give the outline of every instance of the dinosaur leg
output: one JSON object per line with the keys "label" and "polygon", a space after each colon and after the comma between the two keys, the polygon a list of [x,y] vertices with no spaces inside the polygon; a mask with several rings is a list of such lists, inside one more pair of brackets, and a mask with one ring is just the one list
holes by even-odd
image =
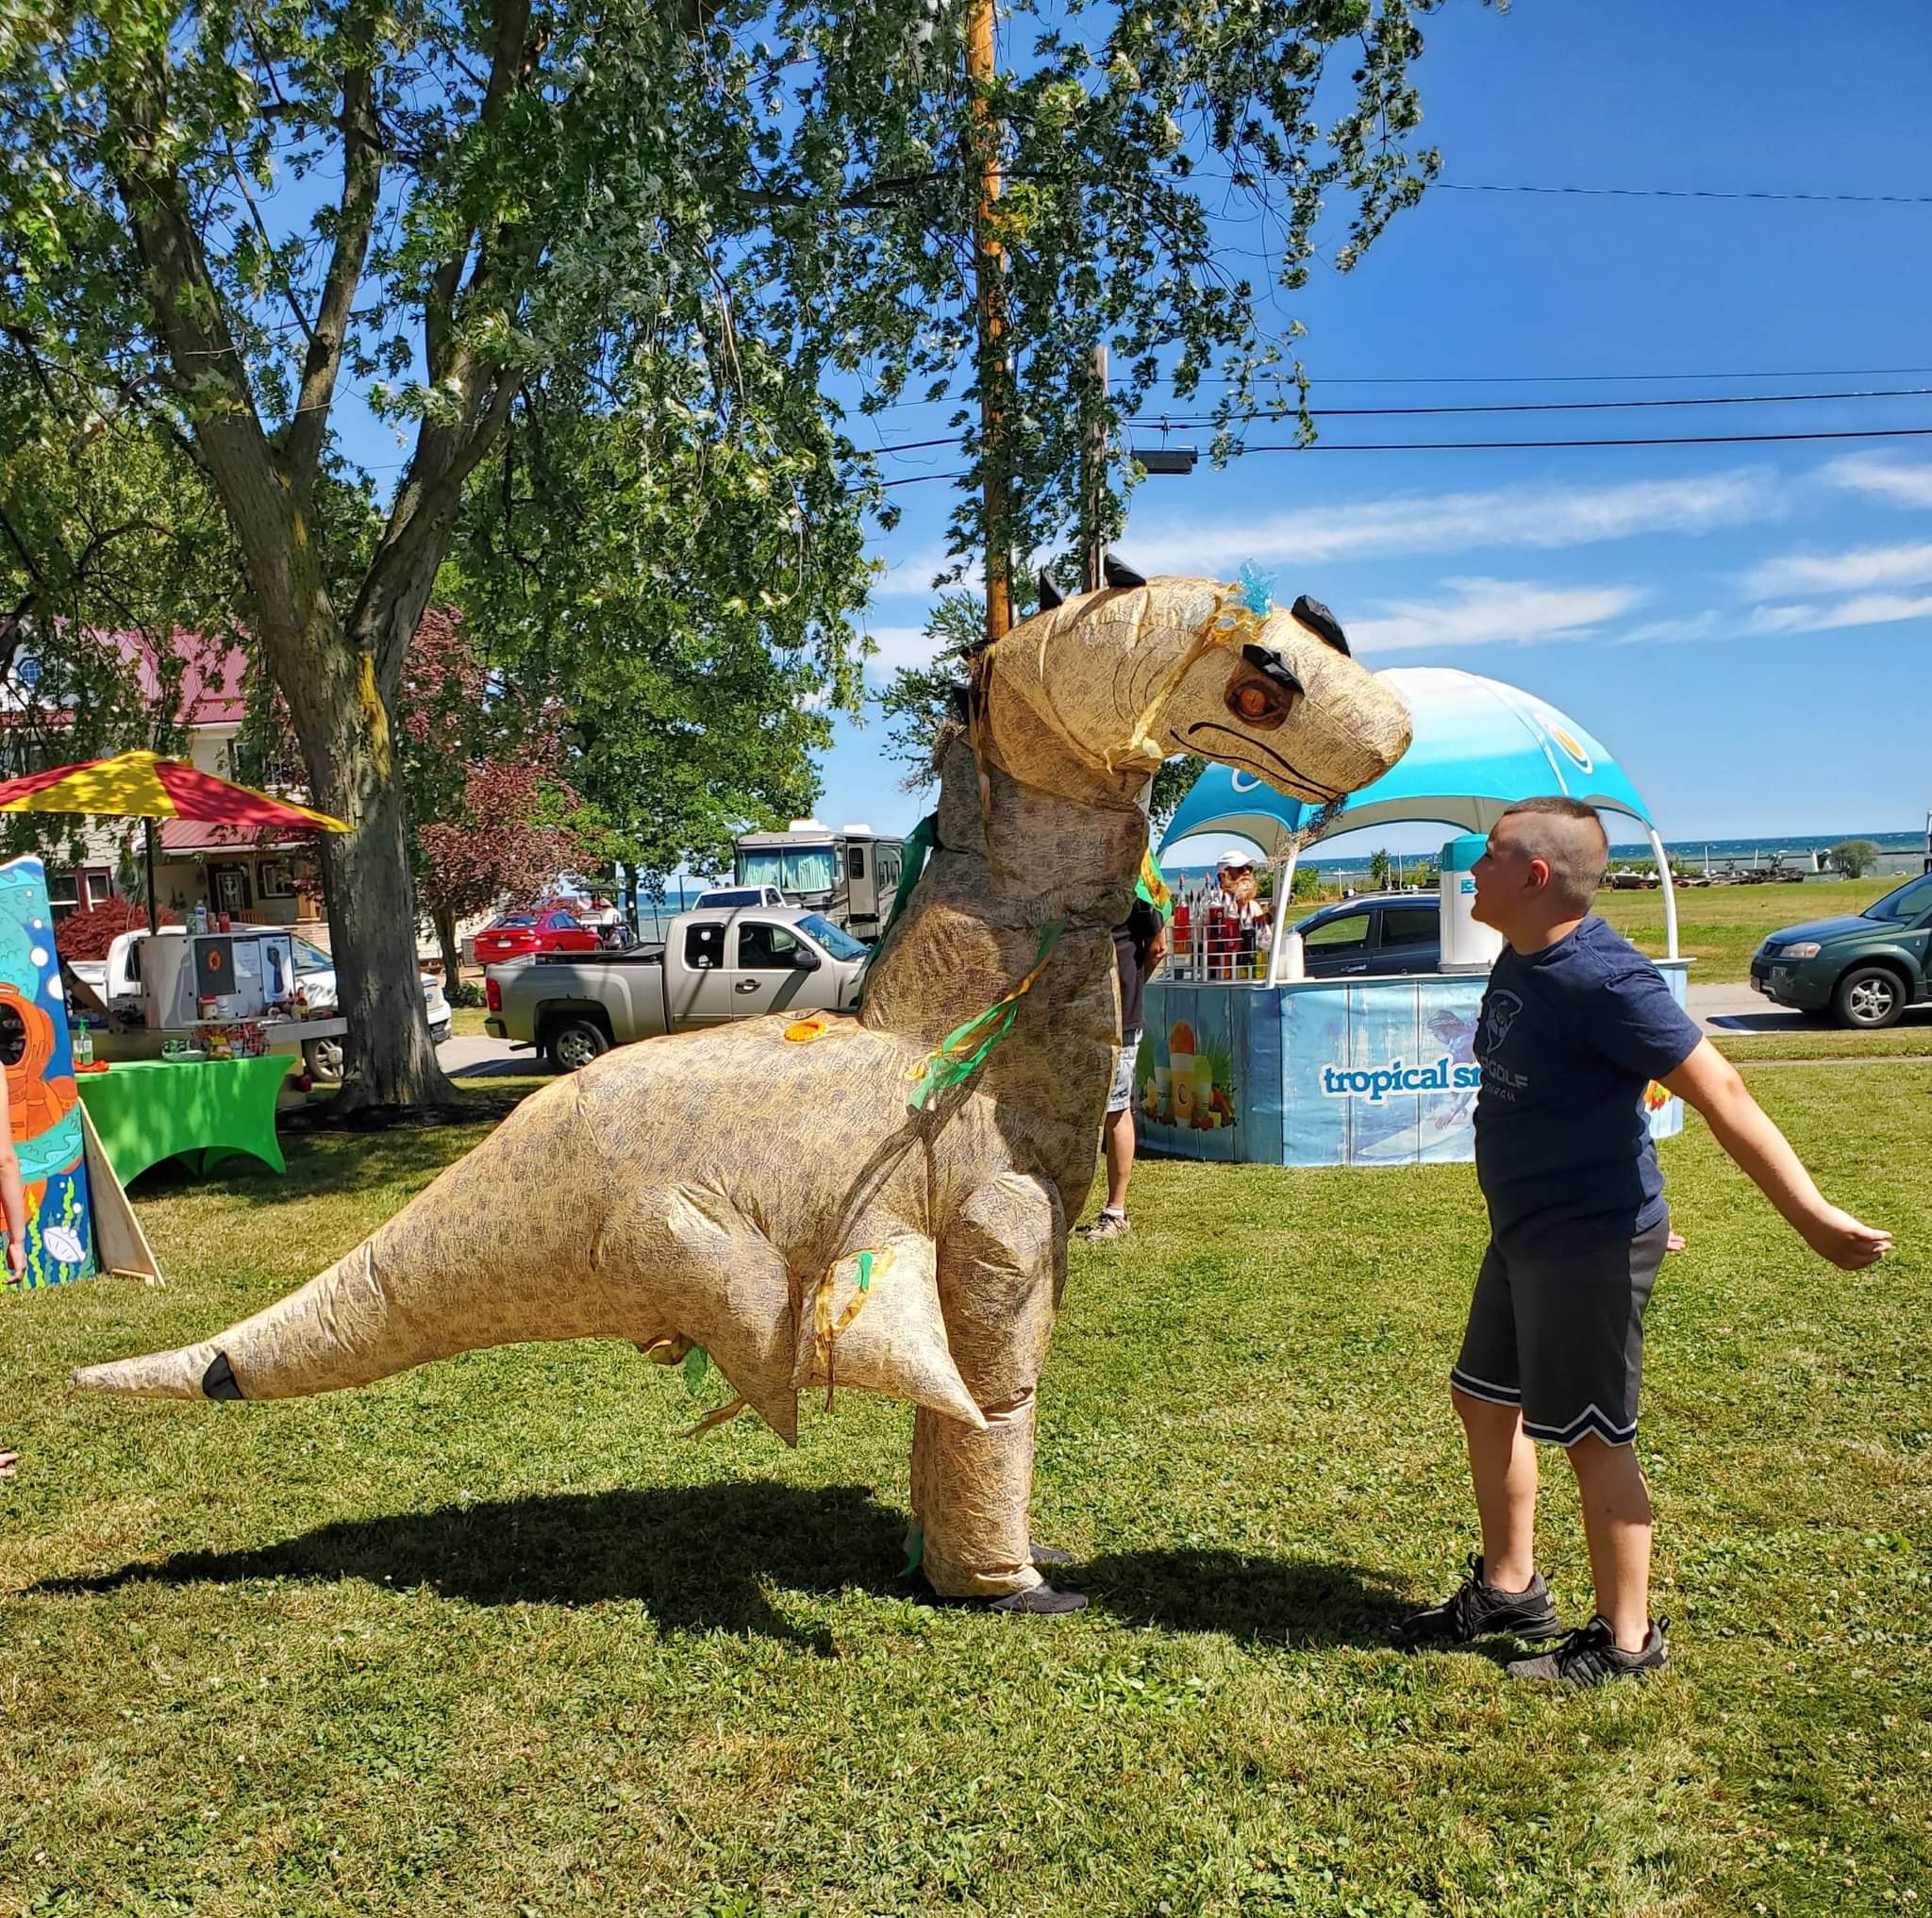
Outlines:
{"label": "dinosaur leg", "polygon": [[923,1528],[923,1567],[935,1591],[945,1596],[1001,1597],[1027,1590],[1041,1581],[1030,1559],[1028,1527],[1036,1416],[1035,1395],[1064,1275],[1065,1226],[1053,1187],[1043,1180],[1009,1173],[978,1189],[960,1210],[940,1245],[940,1288],[949,1343],[962,1378],[987,1421],[984,1432],[924,1408],[915,1417],[911,1481],[914,1519]]}

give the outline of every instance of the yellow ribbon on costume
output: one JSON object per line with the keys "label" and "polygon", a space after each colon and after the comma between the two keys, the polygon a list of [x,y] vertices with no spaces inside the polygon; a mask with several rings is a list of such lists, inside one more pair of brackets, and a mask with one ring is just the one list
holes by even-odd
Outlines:
{"label": "yellow ribbon on costume", "polygon": [[831,1410],[834,1400],[834,1351],[836,1343],[856,1319],[869,1296],[874,1279],[888,1271],[896,1260],[896,1251],[889,1247],[876,1250],[862,1250],[857,1256],[857,1292],[835,1322],[832,1310],[834,1281],[840,1260],[828,1267],[819,1286],[814,1302],[814,1340],[817,1360],[825,1373],[826,1390],[825,1409]]}

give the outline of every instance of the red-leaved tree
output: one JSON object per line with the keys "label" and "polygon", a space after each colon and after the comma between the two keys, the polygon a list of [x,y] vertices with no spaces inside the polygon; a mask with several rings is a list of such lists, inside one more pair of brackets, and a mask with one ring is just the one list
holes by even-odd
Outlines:
{"label": "red-leaved tree", "polygon": [[583,855],[579,841],[564,822],[580,803],[564,775],[564,742],[554,710],[513,696],[496,683],[470,645],[456,616],[434,609],[419,625],[405,670],[400,704],[419,899],[435,926],[447,977],[454,985],[460,959],[458,921],[505,904],[521,904],[537,896]]}
{"label": "red-leaved tree", "polygon": [[[146,929],[148,922],[145,907],[117,896],[71,913],[56,926],[56,946],[63,961],[105,959],[115,938],[127,931]],[[163,907],[160,913],[162,926],[180,924],[177,914]]]}

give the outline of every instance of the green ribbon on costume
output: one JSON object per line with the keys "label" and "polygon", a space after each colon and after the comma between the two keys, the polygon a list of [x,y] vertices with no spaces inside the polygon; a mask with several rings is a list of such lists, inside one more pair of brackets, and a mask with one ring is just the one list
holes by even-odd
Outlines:
{"label": "green ribbon on costume", "polygon": [[874,1255],[869,1251],[861,1251],[858,1256],[858,1268],[857,1280],[858,1292],[862,1294],[870,1292],[874,1276]]}
{"label": "green ribbon on costume", "polygon": [[681,1367],[687,1392],[693,1394],[698,1391],[709,1368],[710,1363],[708,1351],[703,1346],[693,1345],[685,1357]]}
{"label": "green ribbon on costume", "polygon": [[908,1557],[900,1576],[904,1577],[909,1576],[921,1568],[923,1561],[924,1540],[924,1526],[915,1522],[909,1526],[907,1538]]}
{"label": "green ribbon on costume", "polygon": [[924,816],[903,842],[901,874],[890,912],[861,971],[855,1007],[862,1005],[864,989],[872,962],[884,946],[889,936],[908,908],[924,869],[937,844],[937,812]]}
{"label": "green ribbon on costume", "polygon": [[1065,921],[1056,921],[1042,929],[1035,963],[1014,989],[992,1006],[952,1031],[925,1059],[907,1075],[919,1084],[908,1103],[913,1110],[923,1109],[937,1092],[967,1081],[979,1068],[993,1049],[1009,1032],[1017,1017],[1021,999],[1030,991],[1049,960],[1064,929]]}

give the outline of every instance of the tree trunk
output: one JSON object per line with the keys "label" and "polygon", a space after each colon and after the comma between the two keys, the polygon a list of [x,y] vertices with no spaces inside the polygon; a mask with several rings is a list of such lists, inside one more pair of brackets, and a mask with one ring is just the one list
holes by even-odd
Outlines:
{"label": "tree trunk", "polygon": [[315,804],[351,825],[349,833],[318,835],[318,851],[328,909],[341,1013],[348,1023],[343,1081],[333,1109],[457,1104],[457,1092],[438,1063],[428,1031],[416,952],[417,911],[407,851],[402,781],[391,748],[386,702],[373,657],[331,620],[326,630],[310,630],[300,646],[281,649],[278,676],[315,788]]}
{"label": "tree trunk", "polygon": [[454,1008],[455,994],[460,983],[461,950],[454,914],[446,909],[434,911],[432,919],[442,958],[445,978],[445,991]]}

